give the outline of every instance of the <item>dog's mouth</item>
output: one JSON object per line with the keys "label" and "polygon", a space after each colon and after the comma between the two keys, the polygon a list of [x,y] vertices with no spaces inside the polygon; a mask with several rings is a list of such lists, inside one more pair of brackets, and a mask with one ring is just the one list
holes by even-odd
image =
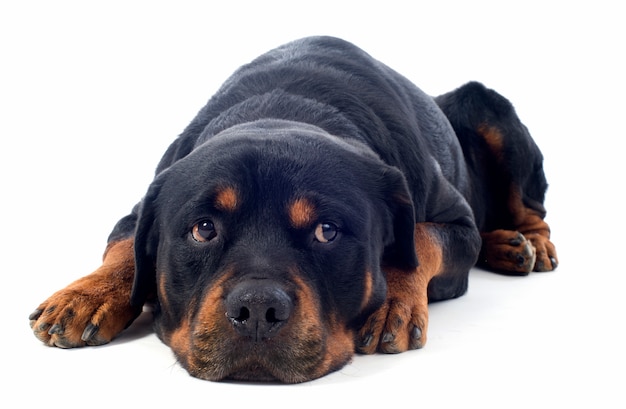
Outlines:
{"label": "dog's mouth", "polygon": [[349,330],[333,331],[316,321],[293,323],[282,328],[279,335],[270,339],[257,340],[240,336],[225,317],[211,327],[205,324],[200,327],[192,325],[163,338],[168,342],[179,362],[192,376],[209,381],[236,381],[270,383],[297,383],[309,381],[339,369],[349,362],[354,352],[354,334]]}
{"label": "dog's mouth", "polygon": [[[354,352],[354,332],[334,317],[322,318],[323,314],[310,287],[297,277],[293,279],[297,290],[280,285],[270,280],[242,281],[226,292],[224,285],[214,286],[215,290],[206,295],[196,315],[188,317],[182,325],[172,331],[162,331],[160,337],[172,348],[180,363],[192,376],[211,381],[233,380],[237,381],[295,383],[310,381],[342,367],[350,360]],[[165,328],[157,325],[157,330]]]}

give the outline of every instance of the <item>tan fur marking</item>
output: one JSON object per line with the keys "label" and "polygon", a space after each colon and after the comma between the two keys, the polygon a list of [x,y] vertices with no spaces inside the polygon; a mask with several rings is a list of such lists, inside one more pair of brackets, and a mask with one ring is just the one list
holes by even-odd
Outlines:
{"label": "tan fur marking", "polygon": [[519,187],[514,185],[511,188],[511,192],[509,198],[509,208],[513,217],[513,223],[522,234],[531,233],[535,233],[543,235],[548,239],[550,236],[550,230],[548,225],[536,211],[525,206],[522,200]]}
{"label": "tan fur marking", "polygon": [[201,311],[197,318],[198,325],[205,329],[212,329],[219,326],[214,321],[219,318],[220,322],[223,317],[222,306],[222,299],[224,295],[224,283],[232,277],[233,273],[229,271],[217,280],[215,283],[211,284],[211,288],[202,301],[200,305],[200,309]]}
{"label": "tan fur marking", "polygon": [[419,223],[415,225],[414,235],[416,246],[416,251],[420,265],[418,268],[418,274],[427,276],[428,282],[433,277],[440,273],[443,266],[443,253],[441,245],[435,237],[428,230],[429,223]]}
{"label": "tan fur marking", "polygon": [[345,325],[341,324],[339,320],[332,316],[328,325],[330,335],[327,342],[327,345],[323,360],[313,375],[313,378],[317,378],[341,367],[350,361],[354,353],[355,347],[353,331],[347,329]]}
{"label": "tan fur marking", "polygon": [[320,315],[320,309],[317,297],[311,287],[305,283],[300,276],[296,274],[292,274],[291,278],[298,288],[299,307],[297,312],[299,325],[304,328],[321,328]]}
{"label": "tan fur marking", "polygon": [[370,301],[373,289],[373,283],[372,274],[370,271],[366,271],[364,282],[364,293],[361,305],[361,309],[362,309],[366,308]]}
{"label": "tan fur marking", "polygon": [[237,191],[232,187],[226,187],[218,190],[215,199],[215,206],[219,209],[230,212],[234,212],[238,208],[239,204],[239,197]]}
{"label": "tan fur marking", "polygon": [[173,350],[179,361],[186,363],[190,363],[190,344],[191,340],[190,335],[190,325],[188,319],[184,319],[180,326],[175,330],[172,333],[167,340],[170,347]]}
{"label": "tan fur marking", "polygon": [[164,277],[164,274],[158,274],[157,272],[158,282],[158,298],[161,305],[164,310],[167,310],[169,307],[168,293],[166,285],[165,286],[166,281]]}
{"label": "tan fur marking", "polygon": [[482,136],[486,143],[491,153],[499,160],[503,160],[503,137],[501,132],[497,128],[493,127],[483,124],[477,129],[478,133]]}
{"label": "tan fur marking", "polygon": [[[197,338],[198,333],[211,334],[225,334],[229,329],[222,308],[222,299],[224,292],[224,282],[231,277],[233,273],[226,273],[212,284],[209,291],[201,302],[198,315],[194,317],[190,312],[195,310],[193,300],[187,311],[189,312],[179,327],[173,331],[168,343],[180,362],[194,376],[201,378],[206,378],[202,362],[204,357],[214,355],[215,344],[201,344]],[[224,346],[220,344],[220,348]]]}
{"label": "tan fur marking", "polygon": [[297,198],[288,207],[288,213],[291,225],[296,228],[301,229],[311,227],[315,220],[316,216],[316,211],[315,207],[311,201],[305,198]]}
{"label": "tan fur marking", "polygon": [[[307,377],[309,379],[317,378],[343,366],[350,360],[355,350],[354,337],[354,333],[338,320],[334,315],[330,317],[329,322],[325,323],[321,322],[319,300],[314,291],[298,274],[293,274],[291,278],[298,288],[299,307],[297,315],[298,328],[293,329],[295,333],[300,334],[308,333],[306,338],[299,341],[300,342],[310,338],[322,338],[321,332],[324,327],[327,333],[326,338],[327,338],[322,360]],[[303,344],[299,347],[306,347]]]}

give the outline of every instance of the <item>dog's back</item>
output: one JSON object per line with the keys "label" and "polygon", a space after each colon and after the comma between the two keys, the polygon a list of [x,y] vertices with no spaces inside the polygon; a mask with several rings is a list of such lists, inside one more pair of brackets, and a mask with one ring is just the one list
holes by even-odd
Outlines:
{"label": "dog's back", "polygon": [[452,128],[433,100],[407,79],[350,43],[333,37],[311,37],[289,43],[267,53],[237,70],[199,113],[169,150],[158,167],[157,173],[187,154],[196,146],[219,132],[236,124],[269,117],[313,124],[336,136],[351,138],[365,143],[385,162],[400,169],[406,177],[416,205],[416,219],[424,221],[432,216],[427,211],[433,207],[424,201],[424,192],[439,181],[431,180],[433,173],[423,171],[424,167],[438,166],[443,176],[460,192],[467,195],[469,187],[461,150]]}

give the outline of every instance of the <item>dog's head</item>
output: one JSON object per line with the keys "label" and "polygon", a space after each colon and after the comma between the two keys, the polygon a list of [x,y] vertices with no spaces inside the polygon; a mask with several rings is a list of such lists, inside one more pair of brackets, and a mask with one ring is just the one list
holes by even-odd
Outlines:
{"label": "dog's head", "polygon": [[172,348],[178,359],[191,375],[205,379],[277,380],[290,383],[314,379],[344,366],[354,353],[354,339],[359,326],[386,298],[386,284],[381,263],[407,269],[417,265],[413,236],[414,214],[405,179],[397,169],[384,165],[367,147],[331,136],[318,128],[293,122],[266,120],[233,127],[206,141],[155,179],[143,201],[135,238],[137,272],[133,292],[133,303],[141,304],[154,293],[156,300],[155,325],[159,337]]}

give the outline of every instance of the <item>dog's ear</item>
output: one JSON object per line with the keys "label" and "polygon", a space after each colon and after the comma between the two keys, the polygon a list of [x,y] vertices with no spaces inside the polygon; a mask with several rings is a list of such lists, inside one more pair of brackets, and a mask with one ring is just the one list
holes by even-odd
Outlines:
{"label": "dog's ear", "polygon": [[418,265],[418,260],[416,252],[414,235],[415,223],[415,219],[414,206],[406,180],[403,175],[397,168],[391,167],[384,167],[382,170],[382,194],[392,217],[392,227],[391,232],[387,234],[385,252],[384,250],[383,261],[384,265],[393,266],[404,270],[415,269]]}
{"label": "dog's ear", "polygon": [[140,306],[144,304],[149,297],[156,295],[156,256],[159,240],[159,227],[156,219],[157,211],[157,201],[162,184],[158,178],[150,186],[146,195],[140,204],[139,213],[135,233],[135,267],[136,269],[131,297],[131,304],[134,306]]}

